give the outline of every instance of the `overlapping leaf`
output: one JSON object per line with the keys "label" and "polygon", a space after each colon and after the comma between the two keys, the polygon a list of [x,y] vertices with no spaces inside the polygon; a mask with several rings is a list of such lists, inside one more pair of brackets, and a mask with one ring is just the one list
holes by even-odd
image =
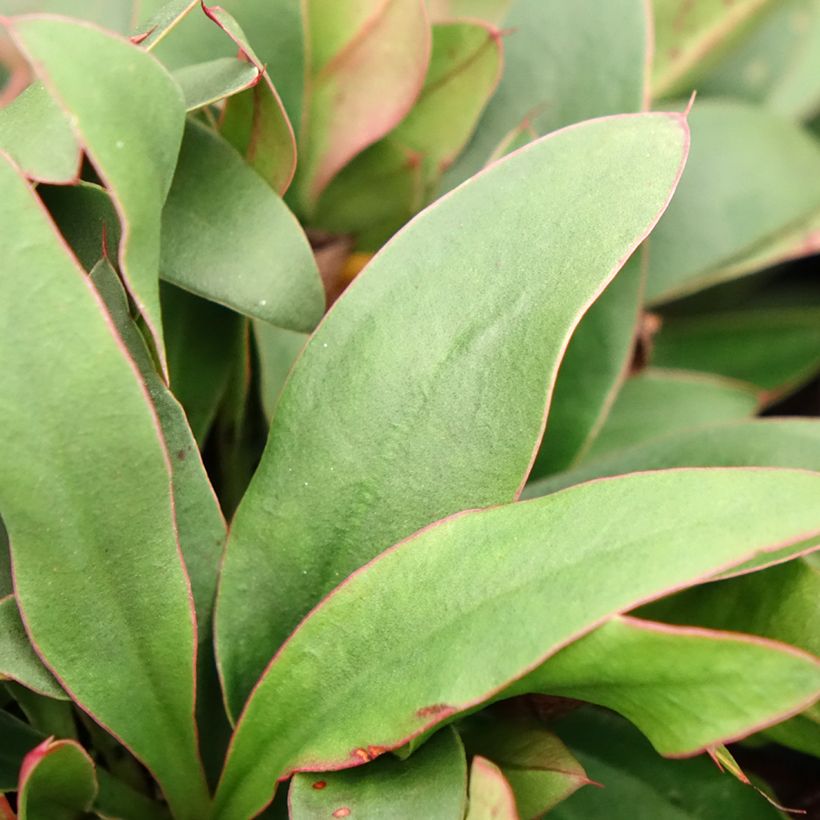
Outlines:
{"label": "overlapping leaf", "polygon": [[501,769],[489,759],[477,755],[472,761],[470,774],[469,805],[466,820],[518,820],[518,815],[514,792]]}

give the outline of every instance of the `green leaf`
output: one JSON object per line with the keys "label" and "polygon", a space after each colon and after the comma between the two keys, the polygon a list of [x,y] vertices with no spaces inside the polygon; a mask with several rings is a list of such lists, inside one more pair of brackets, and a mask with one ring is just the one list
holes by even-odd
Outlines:
{"label": "green leaf", "polygon": [[710,372],[754,384],[769,391],[768,401],[810,379],[820,367],[820,304],[808,304],[801,307],[758,307],[682,317],[665,317],[661,331],[654,339],[652,363],[659,366]]}
{"label": "green leaf", "polygon": [[172,75],[182,90],[187,111],[192,111],[214,103],[250,88],[261,77],[255,65],[236,58],[222,57],[203,63],[198,63],[176,70]]}
{"label": "green leaf", "polygon": [[695,3],[684,0],[652,0],[655,36],[655,48],[652,77],[652,95],[656,98],[684,92],[689,93],[705,68],[736,40],[753,27],[776,2],[772,0],[740,0],[736,2],[721,0],[699,0]]}
{"label": "green leaf", "polygon": [[820,660],[785,644],[752,636],[695,628],[679,627],[628,617],[617,617],[566,648],[512,687],[508,694],[539,693],[587,701],[616,710],[640,728],[660,754],[668,756],[690,756],[715,745],[739,739],[788,717],[811,704],[820,694]]}
{"label": "green leaf", "polygon": [[430,29],[422,0],[305,0],[304,7],[306,26],[306,99],[299,139],[300,161],[295,184],[295,195],[301,209],[309,210],[328,183],[353,157],[385,135],[405,117],[421,91],[430,54]]}
{"label": "green leaf", "polygon": [[[651,228],[672,192],[686,151],[686,123],[676,115],[654,114],[603,119],[562,131],[501,162],[422,213],[378,254],[335,304],[302,353],[281,396],[261,464],[233,522],[224,564],[217,608],[217,651],[230,710],[235,715],[273,652],[307,611],[340,580],[385,548],[424,525],[458,510],[513,500],[531,464],[558,365],[571,333],[583,313]],[[538,361],[536,368],[522,366],[522,361]]]}
{"label": "green leaf", "polygon": [[798,715],[785,722],[770,727],[761,734],[763,738],[779,743],[793,749],[820,758],[820,710],[815,706],[804,714]]}
{"label": "green leaf", "polygon": [[3,14],[12,15],[27,14],[32,12],[63,15],[69,17],[78,18],[95,23],[101,27],[124,34],[128,33],[132,24],[133,0],[84,0],[79,4],[74,0],[3,0]]}
{"label": "green leaf", "polygon": [[123,237],[119,249],[119,266],[128,288],[148,326],[160,356],[164,360],[158,286],[160,239],[160,211],[170,186],[183,129],[184,107],[180,90],[160,64],[147,53],[126,40],[92,26],[54,17],[33,16],[17,18],[7,23],[9,31],[50,93],[65,111],[87,155],[112,196],[123,225]]}
{"label": "green leaf", "polygon": [[496,764],[484,757],[476,756],[472,762],[470,775],[469,796],[469,808],[465,820],[518,820],[519,816],[516,807],[515,795],[503,772]]}
{"label": "green leaf", "polygon": [[504,19],[512,0],[426,0],[429,15],[434,23],[451,21],[462,18],[468,18],[479,19],[492,24],[498,24]]}
{"label": "green leaf", "polygon": [[31,180],[61,184],[70,184],[78,179],[82,156],[80,147],[63,112],[40,82],[34,82],[5,107],[0,109],[0,149],[6,152]]}
{"label": "green leaf", "polygon": [[148,1],[146,10],[142,8],[143,4],[138,7],[143,15],[148,14],[147,18],[141,21],[136,28],[137,32],[131,39],[149,51],[156,47],[166,36],[176,28],[194,8],[199,5],[199,0],[162,0],[160,7],[151,15],[152,0]]}
{"label": "green leaf", "polygon": [[266,323],[257,321],[253,323],[254,338],[259,361],[260,391],[265,414],[269,424],[273,416],[277,403],[286,379],[296,359],[307,341],[307,335],[275,327]]}
{"label": "green leaf", "polygon": [[3,740],[0,744],[0,792],[16,790],[18,782],[18,774],[22,761],[27,753],[36,747],[43,739],[42,735],[26,723],[13,716],[4,710],[0,709],[0,736]]}
{"label": "green leaf", "polygon": [[557,736],[532,717],[485,711],[469,719],[459,730],[468,752],[492,760],[497,764],[513,791],[518,814],[522,818],[540,817],[583,786],[590,783],[583,768]]}
{"label": "green leaf", "polygon": [[660,439],[652,440],[586,463],[573,469],[526,485],[522,498],[533,498],[593,479],[646,470],[680,467],[791,467],[820,471],[820,421],[801,419],[765,419],[729,424],[715,425],[694,430],[685,430]]}
{"label": "green leaf", "polygon": [[643,250],[633,255],[614,280],[591,306],[576,329],[561,363],[544,435],[532,472],[531,479],[567,468],[584,454],[604,423],[626,373],[637,328],[646,255]]}
{"label": "green leaf", "polygon": [[18,606],[36,649],[71,697],[118,735],[155,774],[180,817],[201,817],[207,795],[197,750],[193,719],[195,630],[188,582],[179,551],[171,505],[169,461],[151,403],[85,275],[65,249],[32,190],[7,162],[0,163],[2,245],[6,274],[0,281],[0,371],[13,402],[0,403],[0,425],[4,431],[0,461],[13,466],[0,481],[0,509],[9,532]]}
{"label": "green leaf", "polygon": [[466,807],[467,766],[461,741],[452,729],[446,728],[434,736],[406,761],[387,755],[365,765],[339,772],[297,774],[293,776],[289,794],[290,813],[294,820],[321,820],[332,817],[373,818],[434,818],[438,820],[462,820]]}
{"label": "green leaf", "polygon": [[820,146],[805,131],[765,110],[741,102],[706,100],[697,102],[689,117],[693,137],[691,156],[675,198],[651,238],[647,298],[651,303],[665,302],[750,271],[747,266],[733,267],[737,260],[764,243],[777,238],[820,209],[820,189],[805,184],[805,179],[820,175]]}
{"label": "green leaf", "polygon": [[21,766],[18,794],[18,820],[82,820],[90,810],[98,792],[94,763],[82,747],[73,741],[48,739],[29,752]]}
{"label": "green leaf", "polygon": [[745,470],[683,470],[633,475],[585,485],[533,501],[455,515],[408,538],[348,578],[307,617],[274,658],[254,690],[238,724],[215,800],[216,819],[253,815],[270,801],[277,780],[302,769],[350,767],[372,746],[391,751],[431,727],[498,695],[563,647],[620,612],[695,583],[749,559],[820,534],[819,475],[801,471]]}
{"label": "green leaf", "polygon": [[644,106],[648,49],[650,44],[646,4],[641,0],[573,0],[515,0],[503,24],[509,32],[504,39],[504,71],[498,88],[480,120],[472,140],[445,177],[444,188],[450,189],[480,170],[503,139],[524,120],[541,135],[567,125],[597,116],[641,110]]}
{"label": "green leaf", "polygon": [[51,696],[42,695],[13,681],[7,681],[5,685],[6,690],[15,700],[31,726],[42,733],[43,737],[52,736],[64,739],[78,739],[77,726],[75,719],[75,709],[73,703],[67,699],[65,693],[58,689],[63,699],[55,699]]}
{"label": "green leaf", "polygon": [[603,785],[603,789],[583,789],[549,813],[550,820],[586,820],[599,817],[614,820],[723,820],[730,818],[749,820],[782,820],[782,815],[756,792],[729,775],[720,773],[714,764],[705,757],[688,760],[665,760],[656,753],[638,731],[616,716],[594,710],[584,710],[560,721],[554,727],[581,761],[592,778]]}
{"label": "green leaf", "polygon": [[584,455],[585,460],[592,461],[616,451],[683,430],[716,423],[740,420],[754,415],[758,408],[758,396],[753,386],[706,374],[648,368],[626,381],[617,396],[610,412],[598,435]]}
{"label": "green leaf", "polygon": [[0,599],[0,678],[13,679],[36,692],[53,698],[66,699],[67,696],[51,674],[44,666],[34,651],[25,632],[14,596],[9,595]]}
{"label": "green leaf", "polygon": [[302,331],[312,330],[324,312],[324,291],[310,246],[297,221],[279,197],[243,161],[233,148],[218,135],[200,124],[188,122],[176,174],[162,217],[163,235],[161,265],[164,278],[176,285],[241,312],[290,329]]}

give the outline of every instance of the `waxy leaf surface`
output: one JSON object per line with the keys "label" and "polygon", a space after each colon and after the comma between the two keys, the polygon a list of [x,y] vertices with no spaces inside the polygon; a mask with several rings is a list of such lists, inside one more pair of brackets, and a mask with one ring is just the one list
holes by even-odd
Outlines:
{"label": "waxy leaf surface", "polygon": [[0,481],[0,509],[9,533],[17,599],[24,622],[39,653],[72,698],[120,738],[151,768],[180,817],[201,817],[206,796],[193,722],[195,633],[189,583],[180,556],[172,511],[169,463],[151,403],[85,275],[60,240],[34,193],[5,159],[0,164],[3,276],[0,280],[0,369],[7,389],[0,404],[0,424],[4,431],[0,461],[13,466]]}
{"label": "waxy leaf surface", "polygon": [[351,571],[417,528],[458,510],[513,500],[531,464],[560,358],[579,318],[655,223],[675,186],[687,147],[686,123],[676,115],[654,114],[601,119],[561,131],[502,161],[423,212],[379,253],[336,303],[306,347],[280,397],[264,456],[232,525],[217,605],[217,654],[231,710],[235,716],[268,660],[305,613]]}
{"label": "waxy leaf surface", "polygon": [[216,796],[216,817],[222,819],[259,812],[272,798],[276,780],[294,771],[351,767],[367,756],[394,749],[435,725],[496,696],[560,649],[620,612],[685,587],[756,556],[820,535],[820,476],[799,470],[679,470],[640,474],[588,484],[532,501],[452,516],[397,545],[348,578],[305,619],[268,666],[240,718]]}

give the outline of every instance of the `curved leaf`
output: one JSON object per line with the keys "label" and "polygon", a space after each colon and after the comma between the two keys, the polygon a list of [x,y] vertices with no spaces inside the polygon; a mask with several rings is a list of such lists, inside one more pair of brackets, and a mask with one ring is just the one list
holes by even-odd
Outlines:
{"label": "curved leaf", "polygon": [[48,739],[28,753],[22,764],[18,792],[18,820],[82,820],[90,810],[98,792],[94,763],[87,753],[75,742],[68,740],[53,741]]}
{"label": "curved leaf", "polygon": [[[128,41],[94,26],[56,17],[30,16],[7,21],[9,31],[51,94],[67,114],[78,139],[111,194],[124,230],[119,250],[119,266],[129,290],[149,328],[161,359],[164,363],[158,284],[160,241],[160,212],[171,182],[183,129],[184,107],[179,87],[155,59]],[[150,116],[134,116],[134,111],[151,112]]]}
{"label": "curved leaf", "polygon": [[71,697],[119,736],[152,769],[180,817],[201,817],[207,795],[197,750],[193,718],[195,635],[189,583],[182,564],[172,513],[168,457],[150,401],[86,277],[65,248],[32,190],[7,161],[0,162],[3,275],[0,281],[0,370],[12,401],[0,402],[0,425],[4,430],[0,461],[13,466],[0,481],[0,509],[8,529],[18,606],[36,649]]}
{"label": "curved leaf", "polygon": [[472,762],[470,775],[469,796],[469,807],[465,820],[518,820],[519,816],[516,807],[515,795],[510,784],[499,767],[487,758],[476,756]]}
{"label": "curved leaf", "polygon": [[463,820],[466,806],[467,767],[463,747],[456,733],[448,727],[434,736],[406,761],[387,755],[366,765],[339,772],[294,774],[289,793],[290,816],[296,820],[323,820],[330,817],[373,818],[434,818],[438,820]]}
{"label": "curved leaf", "polygon": [[[677,115],[654,114],[600,119],[559,132],[502,161],[421,214],[381,251],[335,304],[302,353],[281,396],[263,458],[233,522],[221,578],[217,610],[217,651],[229,706],[235,715],[272,654],[311,606],[345,576],[391,544],[429,522],[461,509],[513,500],[531,464],[558,364],[578,319],[654,224],[673,190],[686,152],[686,123]],[[522,366],[522,361],[538,361],[536,368]]]}
{"label": "curved leaf", "polygon": [[[400,745],[438,724],[501,693],[564,646],[620,612],[685,587],[749,559],[820,534],[820,511],[816,506],[820,475],[799,471],[763,470],[683,470],[633,475],[584,485],[534,501],[456,515],[426,529],[384,553],[347,579],[308,616],[273,659],[254,691],[238,723],[215,800],[215,815],[219,820],[254,814],[270,801],[277,781],[298,770],[345,768]],[[363,693],[367,693],[367,709],[361,708]]]}
{"label": "curved leaf", "polygon": [[257,82],[260,76],[258,69],[250,63],[236,58],[222,57],[203,63],[198,63],[176,70],[173,74],[174,79],[182,90],[187,111],[192,111],[211,104],[246,90]]}

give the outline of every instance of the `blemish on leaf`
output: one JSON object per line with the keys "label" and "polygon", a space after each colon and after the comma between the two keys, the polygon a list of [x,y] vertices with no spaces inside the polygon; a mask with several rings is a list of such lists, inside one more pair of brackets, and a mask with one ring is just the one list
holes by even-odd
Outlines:
{"label": "blemish on leaf", "polygon": [[324,789],[327,785],[326,781],[320,780],[318,781],[317,781],[312,784],[312,788],[316,790],[320,790]]}
{"label": "blemish on leaf", "polygon": [[181,450],[178,450],[176,455],[177,455],[178,460],[183,461],[186,457],[186,453],[184,449],[179,449]]}
{"label": "blemish on leaf", "polygon": [[347,807],[340,807],[331,814],[335,818],[342,818],[350,816],[351,810]]}
{"label": "blemish on leaf", "polygon": [[417,710],[416,715],[419,717],[428,717],[437,715],[452,709],[448,704],[433,704],[421,708]]}
{"label": "blemish on leaf", "polygon": [[357,748],[352,751],[352,756],[361,760],[365,762],[370,762],[371,758],[367,750],[363,748]]}

